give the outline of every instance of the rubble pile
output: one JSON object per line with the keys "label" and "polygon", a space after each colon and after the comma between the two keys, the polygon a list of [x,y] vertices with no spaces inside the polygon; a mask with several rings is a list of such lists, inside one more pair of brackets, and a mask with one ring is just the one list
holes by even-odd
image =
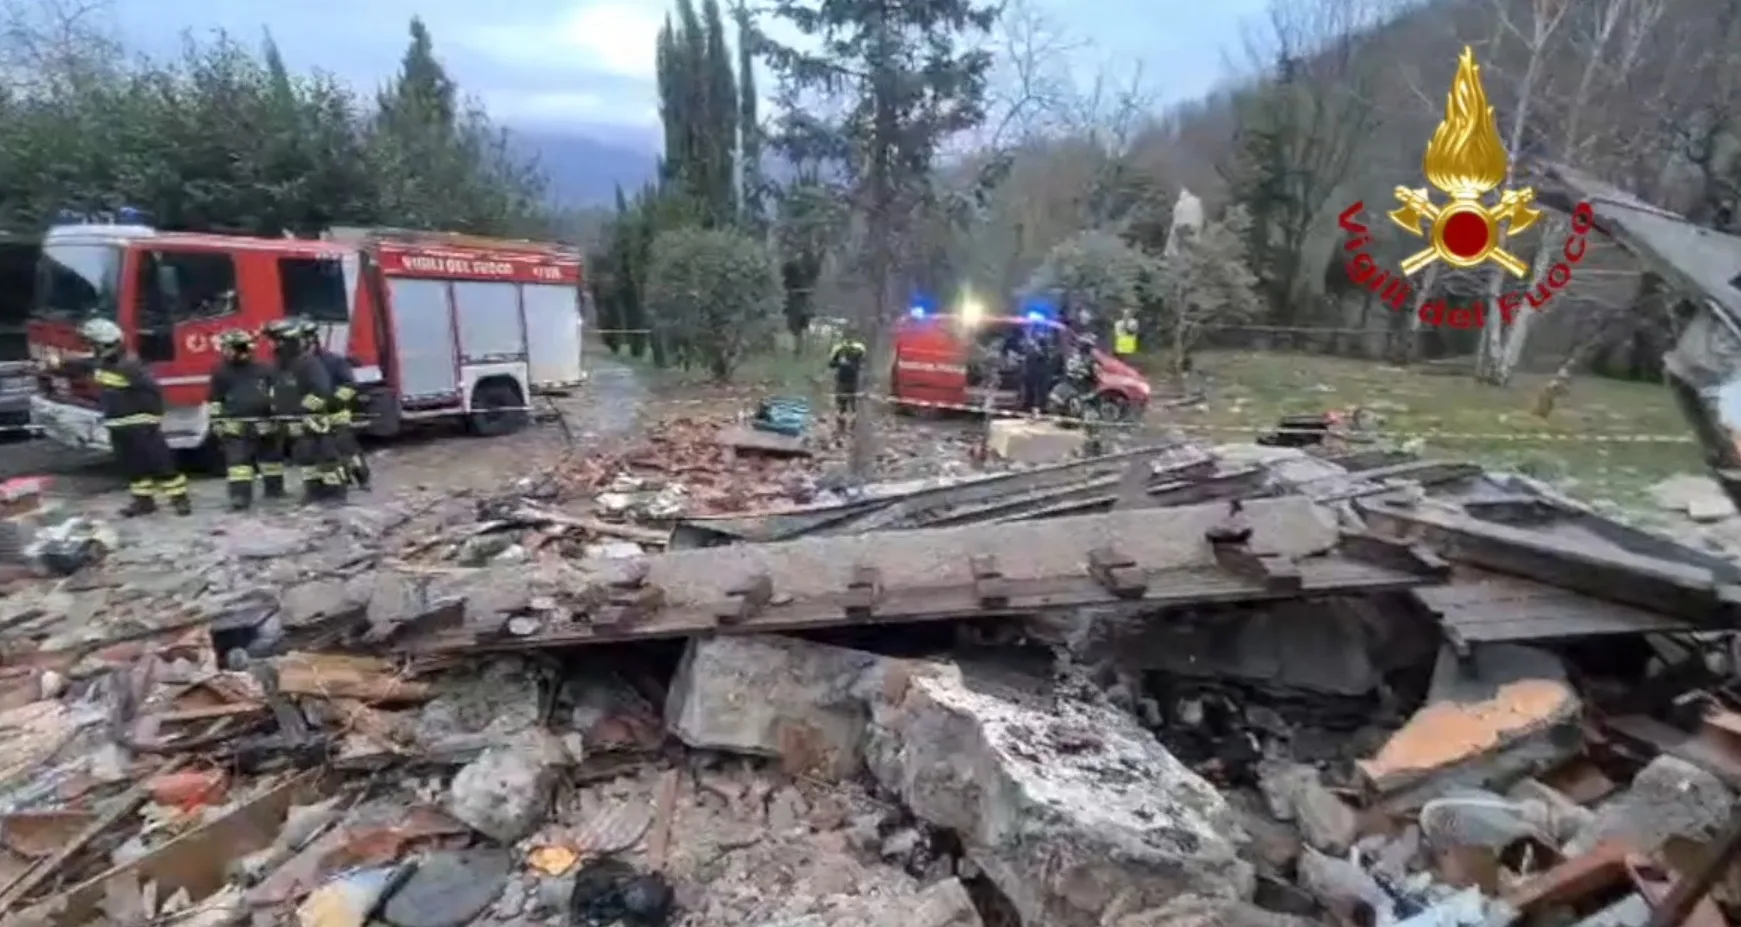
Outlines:
{"label": "rubble pile", "polygon": [[1691,885],[1692,923],[1717,924],[1741,902],[1741,881],[1729,875],[1741,764],[1741,699],[1733,679],[1734,564],[1599,516],[1528,481],[1382,451],[1162,445],[1049,467],[813,498],[769,488],[812,464],[727,450],[700,422],[667,425],[642,448],[568,466],[559,476],[587,498],[532,481],[495,496],[437,496],[289,515],[161,521],[149,536],[80,529],[78,562],[4,579],[0,634],[0,912],[19,923],[592,924],[856,927],[1642,923]]}

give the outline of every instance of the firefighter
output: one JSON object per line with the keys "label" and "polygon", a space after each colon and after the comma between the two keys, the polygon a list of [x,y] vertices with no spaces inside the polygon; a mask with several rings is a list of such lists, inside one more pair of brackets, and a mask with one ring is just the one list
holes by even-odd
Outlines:
{"label": "firefighter", "polygon": [[832,348],[827,365],[835,372],[835,404],[837,432],[845,432],[848,416],[856,414],[862,369],[868,352],[865,344],[848,334]]}
{"label": "firefighter", "polygon": [[164,408],[162,389],[139,359],[125,350],[123,332],[114,322],[98,318],[80,325],[79,336],[93,348],[92,378],[100,388],[100,404],[112,451],[129,477],[130,503],[119,513],[126,518],[151,514],[157,510],[157,495],[167,498],[177,515],[191,514],[187,478],[177,470],[174,454],[164,436],[161,425]]}
{"label": "firefighter", "polygon": [[365,491],[370,488],[371,472],[356,435],[354,417],[360,406],[353,365],[344,355],[327,350],[321,340],[319,325],[311,320],[302,323],[302,333],[306,349],[321,362],[333,385],[334,410],[330,415],[331,437],[348,482]]}
{"label": "firefighter", "polygon": [[1021,363],[1021,409],[1031,415],[1042,413],[1051,388],[1053,361],[1045,332],[1035,325],[1024,342]]}
{"label": "firefighter", "polygon": [[209,408],[214,432],[218,437],[226,468],[227,485],[231,509],[240,512],[251,507],[257,466],[265,498],[282,498],[285,493],[282,444],[273,420],[274,371],[255,358],[255,339],[248,331],[232,330],[219,336],[221,359],[210,376]]}
{"label": "firefighter", "polygon": [[1116,324],[1114,334],[1114,353],[1121,357],[1126,357],[1136,354],[1138,349],[1138,325],[1133,312],[1126,310]]}
{"label": "firefighter", "polygon": [[319,360],[306,351],[302,325],[296,320],[280,319],[269,322],[264,333],[273,341],[276,362],[273,394],[274,418],[286,426],[292,461],[298,466],[306,502],[343,501],[346,489],[345,475],[331,438],[331,424],[328,418],[333,405],[333,391],[330,378]]}
{"label": "firefighter", "polygon": [[1098,387],[1098,371],[1095,355],[1096,339],[1091,335],[1077,335],[1074,340],[1076,348],[1064,359],[1062,374],[1050,393],[1050,402],[1056,414],[1074,418],[1080,417],[1084,407],[1091,401]]}

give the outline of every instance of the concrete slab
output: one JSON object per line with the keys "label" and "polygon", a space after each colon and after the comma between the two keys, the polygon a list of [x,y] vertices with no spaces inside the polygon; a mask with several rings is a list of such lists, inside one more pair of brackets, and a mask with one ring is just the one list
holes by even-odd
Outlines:
{"label": "concrete slab", "polygon": [[968,855],[1011,901],[1025,926],[1100,927],[1121,909],[1144,911],[1185,893],[1237,901],[1251,896],[1255,871],[1239,854],[1246,837],[1234,812],[1214,788],[1171,755],[1131,716],[1108,705],[990,691],[971,682],[954,666],[916,666],[899,693],[891,681],[875,708],[865,755],[874,776],[921,819],[959,834]]}
{"label": "concrete slab", "polygon": [[993,420],[988,427],[987,448],[996,456],[1017,463],[1036,465],[1062,463],[1081,453],[1085,442],[1083,431],[1066,429],[1048,422],[1013,419]]}

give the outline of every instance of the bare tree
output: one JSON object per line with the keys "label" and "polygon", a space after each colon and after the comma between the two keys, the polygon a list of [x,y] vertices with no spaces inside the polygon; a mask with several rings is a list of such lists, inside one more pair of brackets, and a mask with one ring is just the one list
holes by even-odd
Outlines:
{"label": "bare tree", "polygon": [[1250,256],[1262,273],[1273,318],[1281,324],[1293,324],[1307,286],[1322,275],[1322,267],[1305,267],[1308,238],[1321,233],[1331,200],[1360,167],[1359,157],[1379,119],[1374,94],[1382,78],[1378,50],[1363,35],[1391,10],[1385,0],[1320,0],[1306,3],[1277,0],[1270,5],[1265,29],[1249,36],[1246,50],[1251,68],[1267,78],[1243,98],[1239,116],[1240,149],[1230,163],[1228,182],[1235,196],[1250,207],[1254,242]]}
{"label": "bare tree", "polygon": [[0,0],[0,79],[10,93],[39,93],[59,83],[87,80],[105,72],[120,60],[121,48],[110,21],[113,11],[110,0]]}
{"label": "bare tree", "polygon": [[[1589,0],[1580,11],[1584,29],[1567,44],[1581,61],[1569,96],[1556,107],[1563,119],[1555,153],[1559,158],[1574,162],[1588,161],[1591,147],[1605,134],[1600,121],[1588,118],[1592,102],[1622,88],[1662,15],[1664,0]],[[1537,312],[1521,312],[1509,327],[1490,326],[1491,336],[1484,339],[1491,363],[1487,378],[1497,385],[1507,385],[1520,361]],[[1536,286],[1554,263],[1551,255],[1560,245],[1566,229],[1565,217],[1555,216],[1540,230],[1530,287]],[[1538,8],[1538,16],[1550,16],[1543,27],[1550,32],[1573,4],[1562,4],[1559,10],[1550,13]],[[1531,46],[1533,55],[1541,51],[1540,43]],[[1527,105],[1520,104],[1518,112],[1527,114]],[[1532,40],[1543,34],[1539,30],[1532,33]],[[1511,152],[1517,153],[1515,140]]]}

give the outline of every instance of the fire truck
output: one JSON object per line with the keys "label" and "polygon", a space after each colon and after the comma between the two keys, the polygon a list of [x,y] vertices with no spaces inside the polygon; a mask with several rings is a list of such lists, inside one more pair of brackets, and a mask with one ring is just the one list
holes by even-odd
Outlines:
{"label": "fire truck", "polygon": [[[202,233],[160,231],[122,218],[123,222],[59,224],[44,235],[27,335],[29,353],[42,371],[30,403],[31,422],[49,439],[73,447],[107,449],[94,383],[56,373],[50,359],[84,354],[77,327],[94,316],[115,320],[165,390],[165,436],[177,450],[209,449],[208,388],[220,333],[237,328],[257,333],[273,319],[296,315],[319,324],[326,347],[350,358],[367,405],[365,433],[388,437],[415,420],[460,419],[476,434],[501,434],[525,425],[532,396],[581,382],[582,263],[578,252],[565,246],[387,229],[336,229],[319,240],[258,238]],[[270,357],[270,344],[262,340],[260,354]]]}
{"label": "fire truck", "polygon": [[[1032,310],[1021,316],[990,315],[977,302],[967,301],[952,314],[934,314],[922,306],[914,306],[896,330],[890,384],[898,408],[939,406],[982,408],[988,403],[999,410],[1015,408],[1019,394],[1019,371],[995,363],[1007,344],[1030,334],[1057,340],[1060,353],[1076,350],[1077,338],[1071,331],[1042,312]],[[1151,398],[1152,387],[1140,372],[1122,360],[1096,348],[1095,355],[1100,374],[1100,403],[1115,419],[1139,419]]]}

